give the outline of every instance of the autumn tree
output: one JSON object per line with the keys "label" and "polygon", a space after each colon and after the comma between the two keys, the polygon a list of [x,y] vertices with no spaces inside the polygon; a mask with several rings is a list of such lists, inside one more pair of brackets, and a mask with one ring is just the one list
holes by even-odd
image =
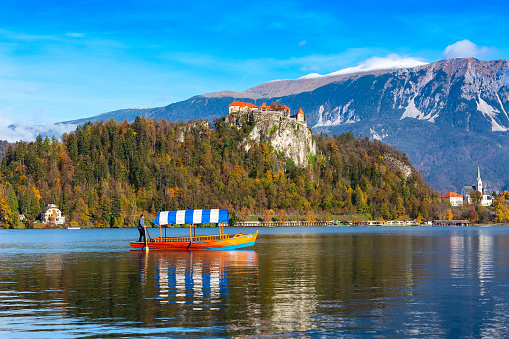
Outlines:
{"label": "autumn tree", "polygon": [[475,206],[477,206],[482,200],[482,193],[476,190],[472,190],[470,193],[470,198]]}
{"label": "autumn tree", "polygon": [[4,196],[2,192],[0,192],[0,224],[4,224],[7,228],[16,228],[18,225],[17,213],[11,209],[7,200],[7,197]]}
{"label": "autumn tree", "polygon": [[448,209],[446,215],[446,220],[452,220],[454,219],[453,214],[451,209]]}
{"label": "autumn tree", "polygon": [[424,218],[437,214],[438,194],[427,186],[418,172],[403,174],[384,159],[386,155],[408,164],[404,155],[384,144],[364,138],[356,138],[351,132],[335,136],[315,135],[318,154],[310,159],[310,165],[302,169],[267,143],[250,143],[248,152],[244,144],[255,124],[251,121],[243,121],[241,128],[229,126],[223,118],[215,120],[213,126],[203,120],[184,122],[157,121],[139,117],[132,123],[126,121],[118,123],[111,119],[105,122],[87,123],[62,136],[62,141],[40,137],[31,143],[22,142],[8,146],[0,166],[0,181],[10,188],[4,194],[11,209],[33,220],[39,217],[41,208],[54,201],[66,217],[94,227],[119,227],[132,224],[133,215],[138,215],[143,211],[227,207],[241,219],[247,219],[248,213],[261,214],[269,221],[276,210],[283,221],[288,214],[306,214],[325,219],[331,214],[362,214],[376,218],[392,219],[407,215],[413,219],[420,215]]}

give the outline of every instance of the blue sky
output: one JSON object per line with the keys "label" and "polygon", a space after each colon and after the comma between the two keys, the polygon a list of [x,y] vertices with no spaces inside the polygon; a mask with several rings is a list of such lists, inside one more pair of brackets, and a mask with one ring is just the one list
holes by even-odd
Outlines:
{"label": "blue sky", "polygon": [[453,1],[325,1],[179,1],[103,1],[99,0],[69,1],[19,1],[3,2],[0,14],[0,123],[23,123],[44,124],[91,116],[120,108],[162,106],[200,94],[224,90],[244,90],[264,82],[276,79],[294,79],[310,73],[325,74],[358,65],[373,57],[385,58],[390,55],[430,62],[456,56],[472,56],[485,60],[509,58],[509,39],[506,26],[509,21],[509,5],[504,1],[479,2]]}

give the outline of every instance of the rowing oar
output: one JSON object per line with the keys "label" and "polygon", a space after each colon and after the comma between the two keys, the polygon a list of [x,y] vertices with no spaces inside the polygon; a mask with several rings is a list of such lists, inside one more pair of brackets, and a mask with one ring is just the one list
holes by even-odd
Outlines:
{"label": "rowing oar", "polygon": [[148,235],[147,228],[148,227],[144,226],[145,238],[145,249],[148,253],[149,250],[148,243]]}

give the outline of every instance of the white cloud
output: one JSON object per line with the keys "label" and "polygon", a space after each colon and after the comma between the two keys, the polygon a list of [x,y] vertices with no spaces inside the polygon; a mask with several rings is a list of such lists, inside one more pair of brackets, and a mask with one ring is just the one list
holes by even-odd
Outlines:
{"label": "white cloud", "polygon": [[317,73],[312,73],[298,79],[305,79],[322,77],[327,76],[333,76],[347,74],[351,74],[360,72],[364,72],[376,70],[398,69],[405,68],[411,68],[428,64],[417,58],[406,57],[400,56],[396,54],[390,54],[385,57],[373,57],[361,62],[358,66],[347,68],[334,72],[325,75],[321,75]]}
{"label": "white cloud", "polygon": [[444,54],[445,59],[459,58],[478,57],[490,53],[492,50],[492,48],[484,47],[480,47],[475,44],[469,40],[465,39],[457,42],[446,47]]}
{"label": "white cloud", "polygon": [[1,117],[2,116],[8,116],[13,114],[13,107],[8,107],[0,110],[0,136],[0,140],[6,140],[10,142],[25,141],[34,141],[36,137],[40,134],[43,136],[54,136],[59,139],[61,138],[62,134],[75,130],[77,125],[72,124],[52,123],[48,123],[41,125],[33,125],[15,122],[6,118]]}
{"label": "white cloud", "polygon": [[306,43],[305,39],[304,41],[299,42],[298,47],[303,47]]}

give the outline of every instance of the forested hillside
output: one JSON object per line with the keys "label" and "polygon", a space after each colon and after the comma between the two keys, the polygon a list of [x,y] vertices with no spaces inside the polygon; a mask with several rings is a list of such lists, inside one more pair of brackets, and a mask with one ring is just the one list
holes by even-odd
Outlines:
{"label": "forested hillside", "polygon": [[138,118],[133,123],[110,120],[106,122],[88,123],[63,136],[61,141],[40,137],[34,142],[22,142],[8,148],[1,164],[0,214],[15,227],[18,213],[22,213],[30,220],[37,219],[42,208],[50,203],[56,204],[67,219],[82,226],[101,227],[133,226],[138,215],[143,212],[151,214],[159,210],[214,208],[229,208],[232,216],[243,219],[251,214],[272,215],[284,219],[299,215],[305,218],[326,218],[331,214],[363,214],[375,218],[393,219],[403,216],[429,218],[432,212],[432,205],[438,201],[438,195],[424,183],[419,173],[411,169],[406,156],[379,142],[372,142],[365,138],[357,138],[348,133],[338,136],[316,135],[318,154],[312,157],[307,168],[299,168],[285,158],[284,154],[273,151],[268,143],[253,144],[247,154],[241,144],[253,127],[246,122],[240,129],[226,125],[223,118],[216,121],[213,128],[206,121],[195,121],[175,123]]}
{"label": "forested hillside", "polygon": [[11,143],[7,141],[3,140],[0,140],[0,160],[4,156],[7,149],[10,144],[11,146]]}
{"label": "forested hillside", "polygon": [[271,81],[241,92],[227,91],[200,95],[162,107],[120,110],[70,122],[80,125],[87,121],[107,120],[112,117],[119,121],[126,119],[132,121],[137,115],[173,121],[204,118],[210,120],[224,114],[227,106],[234,101],[243,101],[258,104],[273,102],[295,108],[302,108],[306,115],[306,121],[315,133],[325,133],[330,135],[350,132],[357,136],[368,136],[372,139],[380,140],[405,153],[430,185],[442,193],[453,191],[460,193],[463,186],[475,182],[477,166],[481,168],[484,179],[492,191],[501,192],[509,188],[509,172],[505,170],[509,165],[509,114],[509,60],[496,60],[486,61],[469,58],[459,58],[440,61],[411,68],[381,70]]}

